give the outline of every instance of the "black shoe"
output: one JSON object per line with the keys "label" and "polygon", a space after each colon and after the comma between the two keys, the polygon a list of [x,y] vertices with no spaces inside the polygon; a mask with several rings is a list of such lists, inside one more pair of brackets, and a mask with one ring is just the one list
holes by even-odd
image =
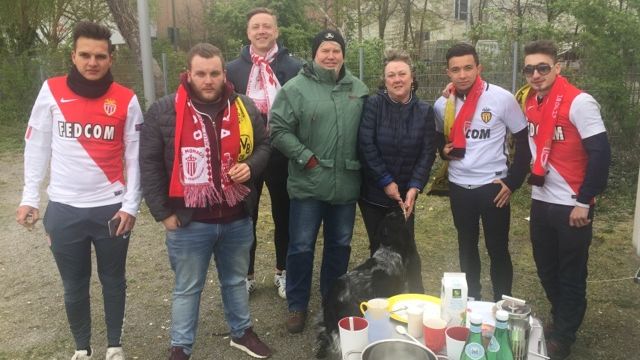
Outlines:
{"label": "black shoe", "polygon": [[569,356],[571,352],[570,345],[562,342],[555,339],[551,339],[546,341],[547,354],[551,360],[564,360]]}

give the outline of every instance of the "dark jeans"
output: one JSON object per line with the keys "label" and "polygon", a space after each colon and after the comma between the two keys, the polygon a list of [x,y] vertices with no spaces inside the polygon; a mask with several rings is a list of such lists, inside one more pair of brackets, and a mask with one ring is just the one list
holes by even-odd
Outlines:
{"label": "dark jeans", "polygon": [[468,286],[468,295],[477,300],[481,299],[481,286],[480,281],[481,265],[478,247],[479,239],[479,221],[482,221],[484,237],[491,264],[490,272],[493,288],[494,301],[499,301],[503,295],[511,295],[513,275],[513,269],[510,254],[508,249],[510,220],[510,205],[500,208],[496,207],[493,200],[501,188],[499,184],[488,184],[473,189],[469,189],[450,183],[450,202],[454,223],[458,233],[459,257],[461,271],[465,272]]}
{"label": "dark jeans", "polygon": [[286,297],[290,311],[306,311],[309,303],[314,265],[314,256],[315,246],[320,225],[323,224],[323,250],[320,274],[320,290],[322,298],[324,298],[333,282],[347,271],[351,249],[351,242],[355,217],[355,204],[334,205],[324,201],[309,199],[300,200],[292,198],[290,208],[291,213],[290,220],[290,240],[287,258],[286,287]]}
{"label": "dark jeans", "polygon": [[290,202],[287,190],[288,166],[288,160],[281,152],[274,148],[272,148],[271,156],[267,167],[264,174],[256,181],[256,188],[258,196],[253,211],[253,226],[254,240],[250,252],[249,275],[254,274],[255,256],[257,245],[256,227],[258,218],[259,202],[263,187],[263,182],[266,182],[271,201],[271,212],[274,224],[274,240],[276,256],[276,269],[281,270],[286,270],[286,260],[289,241],[289,206]]}
{"label": "dark jeans", "polygon": [[[372,204],[362,200],[358,202],[369,240],[370,257],[372,256],[379,247],[381,245],[375,237],[379,224],[381,224],[384,218],[389,212],[394,211],[394,208],[385,207]],[[422,282],[421,265],[421,259],[416,246],[414,230],[415,217],[413,212],[407,220],[407,224],[411,239],[411,246],[409,258],[407,259],[407,279],[409,292],[423,294],[425,289]]]}
{"label": "dark jeans", "polygon": [[[574,206],[558,205],[532,199],[530,214],[530,231],[534,258],[541,283],[551,304],[551,310],[554,322],[554,330],[551,337],[569,344],[575,342],[575,335],[583,320],[587,308],[586,291],[587,270],[589,250],[592,238],[592,221],[589,225],[582,227],[570,227],[569,222],[569,216]],[[593,208],[590,209],[589,218],[593,220]]]}
{"label": "dark jeans", "polygon": [[126,290],[125,267],[130,233],[114,238],[109,237],[107,223],[122,206],[118,204],[92,208],[78,208],[50,201],[47,207],[43,222],[45,229],[51,240],[51,249],[61,276],[64,289],[64,301],[69,324],[76,344],[76,349],[87,349],[91,343],[90,280],[92,271],[91,260],[91,243],[95,249],[98,275],[102,286],[108,345],[120,345],[124,317]]}

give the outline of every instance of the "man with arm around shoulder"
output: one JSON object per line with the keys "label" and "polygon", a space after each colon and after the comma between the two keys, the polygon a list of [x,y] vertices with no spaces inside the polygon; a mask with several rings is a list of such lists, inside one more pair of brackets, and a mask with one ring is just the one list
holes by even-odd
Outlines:
{"label": "man with arm around shoulder", "polygon": [[592,238],[595,197],[603,192],[606,187],[610,162],[610,147],[598,104],[593,97],[572,85],[560,73],[561,67],[557,59],[557,48],[552,41],[541,40],[526,44],[523,72],[529,86],[521,92],[529,129],[529,142],[534,159],[529,183],[533,185],[530,221],[530,233],[538,275],[551,306],[552,322],[545,327],[548,355],[554,360],[563,359],[569,356],[571,346],[575,341],[577,332],[586,312],[586,288],[588,253]]}
{"label": "man with arm around shoulder", "polygon": [[[524,116],[514,96],[504,89],[483,80],[480,75],[482,68],[475,48],[469,44],[459,43],[450,48],[447,53],[447,73],[453,84],[453,91],[448,98],[440,97],[434,105],[436,116],[436,129],[440,152],[443,158],[448,161],[448,174],[451,209],[458,236],[460,268],[466,275],[470,297],[481,300],[480,274],[481,266],[478,248],[479,236],[479,222],[482,221],[486,247],[491,261],[490,272],[493,288],[494,301],[500,300],[503,295],[511,295],[513,270],[509,249],[510,206],[509,202],[512,192],[519,188],[526,176],[531,155],[527,147],[527,134]],[[515,144],[514,162],[508,167],[506,138],[509,132],[514,136]]]}

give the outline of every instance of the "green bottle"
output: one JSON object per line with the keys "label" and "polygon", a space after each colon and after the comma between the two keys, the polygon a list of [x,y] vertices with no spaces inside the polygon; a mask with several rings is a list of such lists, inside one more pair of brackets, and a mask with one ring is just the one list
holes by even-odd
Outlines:
{"label": "green bottle", "polygon": [[509,313],[503,310],[498,310],[496,314],[496,325],[494,333],[487,348],[487,360],[515,360],[510,346],[508,324]]}
{"label": "green bottle", "polygon": [[481,331],[482,323],[482,315],[473,312],[470,316],[470,330],[469,335],[466,341],[460,360],[487,360],[482,340],[482,335]]}

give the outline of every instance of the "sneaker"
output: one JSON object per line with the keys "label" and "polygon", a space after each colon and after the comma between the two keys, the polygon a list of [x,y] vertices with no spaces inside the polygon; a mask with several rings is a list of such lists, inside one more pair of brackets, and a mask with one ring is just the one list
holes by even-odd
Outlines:
{"label": "sneaker", "polygon": [[255,358],[269,358],[272,354],[272,352],[267,345],[263,343],[253,331],[251,327],[250,327],[245,330],[243,337],[238,338],[232,337],[230,341],[230,346],[239,349],[243,351],[249,355]]}
{"label": "sneaker", "polygon": [[274,284],[277,288],[278,292],[278,294],[281,298],[286,299],[286,270],[283,270],[281,274],[277,274],[277,272],[274,276]]}
{"label": "sneaker", "polygon": [[251,294],[253,292],[256,290],[256,282],[255,278],[245,278],[245,284],[247,293]]}
{"label": "sneaker", "polygon": [[105,360],[125,360],[124,352],[123,351],[122,347],[108,347],[106,353]]}
{"label": "sneaker", "polygon": [[169,360],[188,360],[190,357],[190,355],[185,353],[183,347],[178,346],[174,346],[170,348],[169,353]]}
{"label": "sneaker", "polygon": [[307,314],[306,311],[289,311],[289,315],[286,323],[286,327],[289,332],[293,334],[302,332],[304,328]]}
{"label": "sneaker", "polygon": [[570,345],[554,339],[551,339],[546,341],[547,354],[551,360],[564,360],[571,354]]}
{"label": "sneaker", "polygon": [[91,347],[90,349],[91,355],[90,355],[88,350],[76,350],[74,354],[71,359],[72,360],[88,360],[92,358],[93,349]]}

